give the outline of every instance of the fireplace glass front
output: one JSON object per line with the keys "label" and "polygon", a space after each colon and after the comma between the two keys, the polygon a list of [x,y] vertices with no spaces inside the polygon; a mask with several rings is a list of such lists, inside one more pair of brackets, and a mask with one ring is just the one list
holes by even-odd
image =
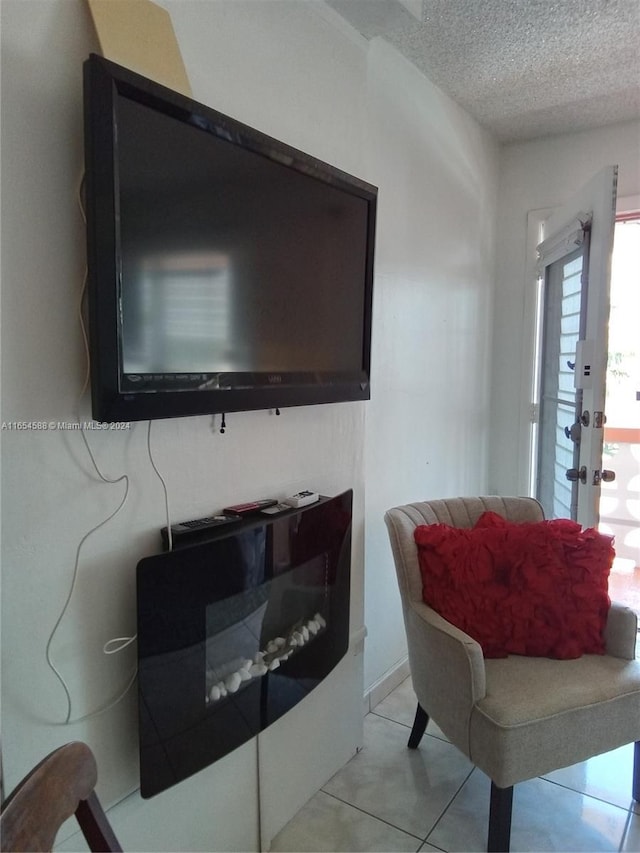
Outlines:
{"label": "fireplace glass front", "polygon": [[137,567],[140,767],[142,797],[151,797],[212,763],[259,733],[305,697],[334,668],[348,648],[352,491],[269,520],[255,518],[234,527],[233,532],[198,544],[142,559]]}

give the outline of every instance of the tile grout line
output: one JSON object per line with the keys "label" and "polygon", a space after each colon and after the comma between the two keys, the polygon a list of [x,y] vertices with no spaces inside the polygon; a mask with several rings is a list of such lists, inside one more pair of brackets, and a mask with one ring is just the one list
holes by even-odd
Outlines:
{"label": "tile grout line", "polygon": [[633,812],[629,811],[625,824],[619,846],[618,847],[618,853],[622,853],[623,849],[623,846],[625,843],[630,830],[632,816]]}
{"label": "tile grout line", "polygon": [[[406,723],[395,719],[392,717],[371,710],[369,713],[387,721],[398,724],[411,731],[412,725]],[[444,736],[442,736],[425,731],[424,736],[434,738],[441,742],[451,744],[449,745],[456,746]]]}
{"label": "tile grout line", "polygon": [[425,837],[423,843],[428,843],[432,846],[436,846],[438,845],[433,845],[427,840],[435,830],[440,822],[444,817],[446,813],[453,803],[456,798],[467,783],[474,772],[476,766],[473,766],[463,781],[453,795],[438,817]]}
{"label": "tile grout line", "polygon": [[[441,812],[428,830],[424,837],[418,836],[396,825],[385,819],[349,802],[334,794],[321,788],[320,790],[325,794],[332,797],[338,801],[355,809],[360,812],[378,820],[412,838],[415,838],[420,841],[420,846],[426,843],[438,849],[437,845],[433,845],[427,840],[444,816],[451,805],[471,776],[476,768],[472,766],[468,773],[453,794]],[[401,726],[406,729],[412,728],[404,723],[373,711],[368,712],[393,724]],[[453,744],[448,740],[429,733],[425,733],[426,737],[436,740],[441,743],[445,743],[455,748]]]}
{"label": "tile grout line", "polygon": [[[576,794],[580,795],[620,810],[626,812],[631,815],[636,814],[640,819],[640,814],[634,810],[633,805],[625,807],[604,798],[575,788],[544,776],[540,776],[535,778]],[[630,800],[632,804],[635,802],[631,796]]]}
{"label": "tile grout line", "polygon": [[[633,814],[640,815],[634,808],[634,801],[630,796],[630,805],[625,807],[599,796],[587,793],[564,783],[550,779],[546,776],[543,775],[531,778],[548,782],[571,792],[586,796],[592,799],[614,807],[620,810]],[[369,713],[383,719],[401,726],[407,729],[411,730],[411,725],[372,710]],[[447,743],[454,746],[449,740],[436,734],[425,732],[424,736],[433,738],[443,743]],[[474,764],[471,772],[476,768]],[[640,638],[640,627],[638,633]]]}
{"label": "tile grout line", "polygon": [[[626,807],[610,801],[603,796],[594,795],[541,775],[533,778],[541,781],[548,782],[570,793],[585,797],[593,801],[613,808],[620,813],[627,813],[619,844],[616,849],[622,851],[626,838],[635,819],[640,819],[640,812],[635,810],[635,803],[630,796],[630,805]],[[420,846],[427,845],[438,850],[443,849],[428,841],[450,808],[456,798],[470,779],[475,769],[475,765],[469,772],[431,827],[425,837],[421,841]],[[360,812],[381,822],[411,838],[420,839],[412,832],[408,832],[404,829],[335,795],[321,789],[325,793],[342,803],[355,809]],[[377,707],[369,710],[365,717],[371,714],[382,720],[401,726],[407,730],[411,730],[411,725],[377,710]],[[440,742],[452,745],[447,739],[438,735],[425,732],[427,736]],[[640,644],[640,628],[638,635]]]}
{"label": "tile grout line", "polygon": [[389,821],[370,812],[354,804],[349,802],[334,794],[321,788],[320,791],[326,795],[349,807],[354,809],[361,813],[366,815],[398,831],[411,838],[413,838],[420,842],[420,847],[424,843],[424,839],[417,835],[402,828],[397,826]]}
{"label": "tile grout line", "polygon": [[[476,768],[473,764],[470,770],[435,821],[424,837],[421,841],[421,845],[429,843],[430,847],[435,847],[440,850],[441,848],[428,842],[428,839],[444,816],[449,808],[464,786],[468,781]],[[385,715],[372,710],[369,713],[387,721],[401,726],[410,731],[412,727],[403,722],[394,719]],[[425,732],[425,736],[436,740],[441,743],[445,743],[455,748],[455,746],[449,740],[427,732]],[[404,830],[399,828],[380,818],[375,815],[370,816],[380,820],[413,837],[418,837],[412,833],[408,833]]]}

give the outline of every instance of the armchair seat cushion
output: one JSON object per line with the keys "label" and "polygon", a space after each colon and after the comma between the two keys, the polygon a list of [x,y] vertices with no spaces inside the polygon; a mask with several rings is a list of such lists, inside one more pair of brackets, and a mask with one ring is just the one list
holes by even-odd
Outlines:
{"label": "armchair seat cushion", "polygon": [[423,584],[423,600],[450,622],[477,640],[486,658],[498,658],[513,654],[569,659],[585,654],[603,654],[605,650],[604,634],[610,602],[607,589],[609,573],[614,554],[611,539],[593,530],[582,531],[578,524],[565,520],[512,524],[492,512],[485,512],[472,529],[451,527],[445,524],[418,525],[414,532]]}
{"label": "armchair seat cushion", "polygon": [[585,655],[575,661],[513,656],[506,659],[485,661],[486,695],[475,704],[470,720],[470,758],[502,788],[610,750],[637,739],[640,716],[640,662],[599,655]]}

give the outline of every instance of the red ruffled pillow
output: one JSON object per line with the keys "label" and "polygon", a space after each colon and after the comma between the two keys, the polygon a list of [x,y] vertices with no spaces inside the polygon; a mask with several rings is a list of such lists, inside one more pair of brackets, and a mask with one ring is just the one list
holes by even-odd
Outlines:
{"label": "red ruffled pillow", "polygon": [[608,578],[614,554],[611,539],[591,529],[583,531],[577,523],[565,519],[521,524],[510,523],[495,513],[486,512],[472,529],[455,528],[440,524],[419,526],[415,532],[423,584],[423,600],[446,619],[476,639],[482,647],[485,657],[503,657],[512,654],[570,659],[586,653],[601,654],[605,651],[604,632],[609,607]]}
{"label": "red ruffled pillow", "polygon": [[509,574],[508,564],[501,567],[498,544],[503,537],[502,531],[455,528],[442,524],[432,524],[417,527],[414,531],[423,583],[423,600],[446,619],[478,641],[486,657],[505,657],[507,638],[504,613],[509,593],[508,583],[500,578],[501,574]]}

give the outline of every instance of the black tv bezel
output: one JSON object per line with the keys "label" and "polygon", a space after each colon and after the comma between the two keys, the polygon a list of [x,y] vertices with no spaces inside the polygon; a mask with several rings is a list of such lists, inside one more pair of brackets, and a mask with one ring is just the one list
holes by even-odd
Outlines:
{"label": "black tv bezel", "polygon": [[[102,422],[119,422],[366,400],[370,399],[370,376],[373,276],[377,188],[328,164],[100,56],[93,54],[84,62],[85,195],[92,407],[93,418]],[[120,383],[121,371],[120,308],[117,147],[115,105],[118,96],[124,96],[300,172],[364,199],[368,204],[367,247],[365,262],[362,365],[359,371],[336,374],[300,373],[260,374],[253,386],[221,389],[137,392],[122,389]]]}

